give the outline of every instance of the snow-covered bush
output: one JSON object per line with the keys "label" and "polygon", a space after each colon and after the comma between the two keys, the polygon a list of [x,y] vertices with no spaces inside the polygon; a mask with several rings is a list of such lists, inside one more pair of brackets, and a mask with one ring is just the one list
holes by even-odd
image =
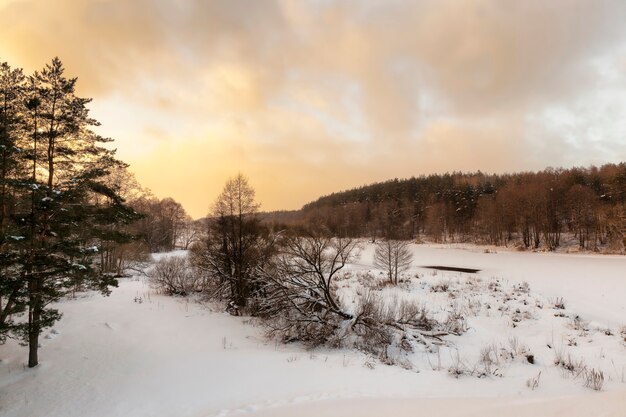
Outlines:
{"label": "snow-covered bush", "polygon": [[479,377],[492,376],[503,377],[503,368],[514,361],[522,361],[523,363],[534,364],[534,356],[526,345],[520,343],[517,337],[511,337],[506,344],[500,344],[492,343],[487,345],[481,349],[478,362],[473,370],[473,374]]}
{"label": "snow-covered bush", "polygon": [[441,280],[440,282],[436,283],[431,286],[431,292],[447,292],[450,288],[451,284],[449,280]]}
{"label": "snow-covered bush", "polygon": [[413,344],[417,342],[427,344],[425,337],[438,338],[437,333],[441,330],[439,325],[430,315],[423,305],[414,301],[393,299],[387,301],[380,295],[372,291],[367,291],[358,300],[354,318],[350,322],[350,330],[355,334],[355,346],[361,350],[380,355],[389,361],[389,356],[387,351],[390,347],[398,351],[409,352],[413,350]]}
{"label": "snow-covered bush", "polygon": [[281,253],[274,262],[262,271],[263,293],[261,312],[270,335],[286,342],[298,341],[309,346],[354,347],[378,356],[386,363],[402,363],[401,352],[412,351],[414,344],[444,344],[443,336],[461,333],[465,326],[459,324],[460,316],[442,323],[433,319],[419,302],[400,299],[388,299],[379,291],[374,291],[378,280],[368,278],[369,286],[355,292],[355,298],[344,300],[338,296],[338,281],[342,281],[340,272],[357,249],[354,241],[315,235],[307,236],[289,237],[284,241]]}
{"label": "snow-covered bush", "polygon": [[169,295],[180,295],[184,296],[202,289],[202,280],[190,268],[186,258],[182,257],[173,256],[162,259],[155,263],[154,267],[149,274],[150,283],[158,290]]}

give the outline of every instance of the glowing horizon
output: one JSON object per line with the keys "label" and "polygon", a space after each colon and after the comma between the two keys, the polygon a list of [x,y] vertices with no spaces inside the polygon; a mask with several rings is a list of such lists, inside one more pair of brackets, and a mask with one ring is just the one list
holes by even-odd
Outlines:
{"label": "glowing horizon", "polygon": [[296,209],[322,195],[376,181],[450,171],[506,172],[626,161],[626,3],[618,1],[591,2],[582,0],[545,2],[453,1],[379,2],[285,1],[251,2],[242,1],[112,0],[6,0],[0,1],[0,60],[30,72],[43,67],[55,55],[62,59],[70,76],[77,76],[80,95],[93,98],[92,115],[103,124],[99,132],[115,139],[119,158],[129,163],[140,182],[160,197],[172,196],[195,218],[205,215],[227,178],[241,172],[248,176],[263,210]]}

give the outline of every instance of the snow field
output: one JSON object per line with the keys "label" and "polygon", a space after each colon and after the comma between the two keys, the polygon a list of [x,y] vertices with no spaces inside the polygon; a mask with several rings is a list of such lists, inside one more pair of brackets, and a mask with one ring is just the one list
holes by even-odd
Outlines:
{"label": "snow field", "polygon": [[[0,348],[0,415],[9,417],[70,416],[156,416],[197,417],[242,415],[259,416],[344,416],[415,415],[416,410],[438,416],[519,416],[542,415],[575,417],[593,415],[626,416],[626,385],[623,378],[626,361],[626,344],[619,328],[626,324],[626,258],[609,256],[563,255],[506,252],[486,254],[478,250],[414,246],[414,265],[397,288],[370,282],[384,280],[372,266],[373,246],[365,245],[360,258],[336,284],[344,302],[349,304],[358,292],[370,289],[391,303],[403,298],[414,299],[442,320],[454,310],[464,315],[467,331],[460,336],[447,337],[448,345],[417,346],[405,358],[412,366],[388,366],[363,353],[348,349],[307,351],[297,344],[281,345],[265,339],[262,328],[252,320],[227,315],[214,306],[154,293],[144,278],[123,279],[109,298],[90,293],[59,304],[65,317],[42,337],[41,366],[31,370],[24,367],[27,351],[12,340]],[[559,356],[566,362],[584,361],[586,367],[603,371],[605,379],[601,393],[584,386],[584,377],[553,363]],[[425,269],[419,265],[444,265],[482,269],[477,275]],[[542,372],[535,390],[526,384]],[[562,296],[565,308],[554,307]]]}

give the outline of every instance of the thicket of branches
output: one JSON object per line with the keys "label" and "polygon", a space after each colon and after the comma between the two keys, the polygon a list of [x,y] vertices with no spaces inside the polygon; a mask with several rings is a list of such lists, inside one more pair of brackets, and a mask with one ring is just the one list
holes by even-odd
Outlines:
{"label": "thicket of branches", "polygon": [[[623,252],[626,229],[626,163],[587,168],[549,169],[534,173],[496,175],[455,173],[383,182],[329,195],[307,205],[299,212],[278,212],[265,215],[266,222],[276,228],[297,226],[313,223],[323,223],[332,233],[355,237],[413,239],[425,236],[437,242],[456,241],[468,241],[498,245],[516,245],[527,248],[543,247],[552,250],[561,246],[563,233],[573,233],[580,247],[592,250],[602,247]],[[394,232],[392,236],[385,236],[391,225]]]}
{"label": "thicket of branches", "polygon": [[355,347],[381,356],[382,360],[388,360],[388,348],[393,347],[400,350],[411,351],[414,342],[429,345],[433,343],[444,343],[442,337],[451,334],[459,334],[459,327],[450,321],[440,322],[434,319],[424,307],[415,302],[392,300],[388,301],[371,291],[356,296],[355,300],[344,300],[338,295],[336,281],[341,279],[344,268],[358,257],[359,248],[355,239],[335,237],[314,229],[307,232],[285,236],[277,242],[277,254],[259,272],[259,278],[264,286],[257,313],[264,318],[270,335],[286,342],[298,341],[311,346],[323,345]]}
{"label": "thicket of branches", "polygon": [[202,229],[202,223],[192,220],[180,203],[171,198],[158,199],[147,193],[128,201],[134,209],[143,214],[144,218],[136,222],[133,227],[136,233],[140,235],[150,252],[159,252],[170,251],[178,248],[186,249],[197,240]]}
{"label": "thicket of branches", "polygon": [[[369,291],[353,301],[341,299],[337,292],[337,281],[341,279],[346,266],[355,260],[359,252],[357,240],[333,235],[326,227],[313,225],[296,230],[270,231],[260,226],[256,211],[258,207],[254,200],[254,191],[245,177],[239,175],[227,182],[211,213],[203,239],[192,246],[190,253],[191,266],[202,275],[206,292],[210,297],[225,301],[231,314],[250,314],[261,318],[271,336],[286,342],[296,341],[309,345],[353,346],[387,358],[387,351],[390,346],[403,350],[410,350],[414,342],[423,344],[442,343],[445,335],[458,334],[460,326],[454,325],[453,321],[438,322],[420,305],[406,301],[389,303]],[[391,252],[388,256],[391,280],[397,283],[397,276],[410,262],[405,243],[387,239]]]}
{"label": "thicket of branches", "polygon": [[257,270],[262,267],[273,251],[273,239],[260,224],[257,215],[258,205],[255,200],[255,192],[243,175],[239,174],[227,182],[205,223],[205,235],[190,248],[190,258],[197,272],[206,276],[212,297],[229,300],[233,313],[248,305],[249,300],[257,296],[261,288],[257,279]]}
{"label": "thicket of branches", "polygon": [[196,273],[190,266],[187,258],[180,256],[171,256],[158,260],[148,274],[151,284],[158,290],[168,295],[178,295],[185,296],[195,292],[201,292],[205,287],[205,283],[201,275]]}

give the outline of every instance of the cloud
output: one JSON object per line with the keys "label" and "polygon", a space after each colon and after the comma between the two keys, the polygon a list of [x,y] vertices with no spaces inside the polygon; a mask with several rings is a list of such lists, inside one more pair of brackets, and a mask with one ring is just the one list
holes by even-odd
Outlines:
{"label": "cloud", "polygon": [[[0,55],[31,72],[55,55],[62,57],[70,74],[78,76],[80,93],[94,97],[93,113],[103,124],[103,133],[116,137],[120,155],[158,195],[170,194],[182,201],[197,216],[202,215],[227,177],[241,170],[250,176],[266,209],[295,208],[323,193],[391,177],[463,169],[494,171],[540,168],[547,165],[595,163],[626,158],[626,149],[619,145],[621,110],[600,111],[622,105],[626,66],[626,2],[571,0],[508,2],[490,0],[358,1],[305,1],[97,0],[6,0],[0,3]],[[163,166],[174,167],[169,178],[163,178]]]}
{"label": "cloud", "polygon": [[624,33],[619,22],[626,16],[626,4],[617,2],[574,1],[535,2],[516,2],[475,1],[471,2],[445,2],[431,5],[418,21],[414,49],[433,72],[438,85],[450,102],[466,111],[487,111],[494,108],[536,105],[575,93],[581,88],[593,84],[592,74],[587,67],[587,59],[624,40]]}

